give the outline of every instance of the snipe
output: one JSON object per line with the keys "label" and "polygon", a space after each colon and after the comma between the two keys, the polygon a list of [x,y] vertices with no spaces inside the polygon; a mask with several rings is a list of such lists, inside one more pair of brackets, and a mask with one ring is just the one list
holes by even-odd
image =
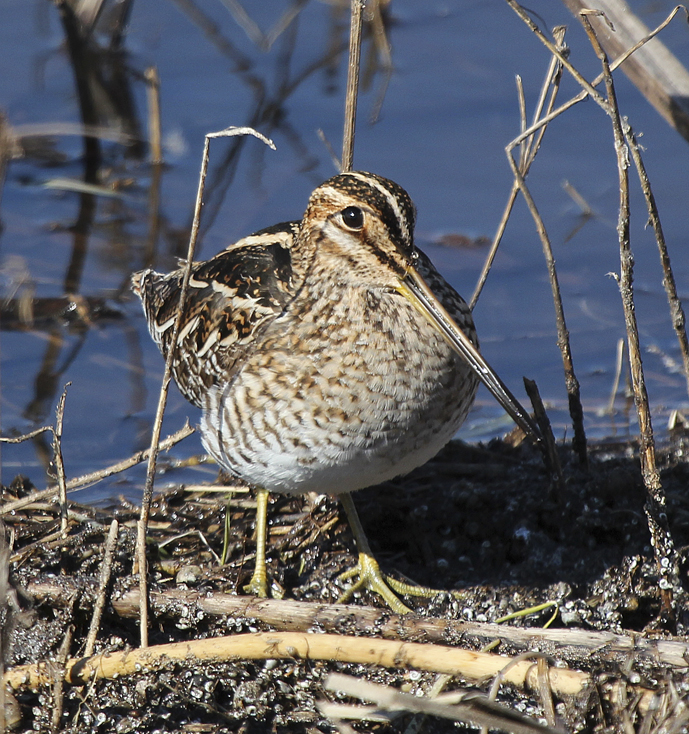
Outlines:
{"label": "snipe", "polygon": [[[256,571],[247,589],[265,597],[265,514],[268,491],[296,494],[314,491],[339,495],[348,513],[359,549],[358,580],[343,599],[363,585],[377,592],[398,612],[409,611],[384,582],[364,535],[350,493],[406,473],[428,461],[453,437],[472,405],[480,378],[517,423],[537,439],[539,434],[528,415],[480,355],[471,313],[467,305],[413,242],[415,211],[409,195],[397,184],[371,173],[353,172],[332,177],[313,192],[301,221],[279,224],[242,239],[206,262],[193,263],[188,299],[173,362],[173,375],[183,394],[202,410],[201,430],[204,446],[222,468],[260,489]],[[142,301],[150,332],[164,355],[168,351],[182,279],[182,270],[163,275],[147,270],[134,274],[132,287]]]}

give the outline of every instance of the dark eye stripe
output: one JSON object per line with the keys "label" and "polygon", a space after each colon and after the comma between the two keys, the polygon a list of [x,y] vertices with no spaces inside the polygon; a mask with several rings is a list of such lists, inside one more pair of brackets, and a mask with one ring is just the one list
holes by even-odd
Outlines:
{"label": "dark eye stripe", "polygon": [[410,254],[413,247],[414,207],[406,191],[393,182],[373,174],[362,172],[339,174],[323,184],[336,189],[346,194],[363,200],[379,214],[381,220],[388,230],[391,239],[397,247],[405,253]]}

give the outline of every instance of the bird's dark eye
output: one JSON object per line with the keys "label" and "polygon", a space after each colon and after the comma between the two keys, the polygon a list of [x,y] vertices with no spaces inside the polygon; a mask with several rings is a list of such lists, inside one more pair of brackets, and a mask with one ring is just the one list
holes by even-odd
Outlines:
{"label": "bird's dark eye", "polygon": [[363,227],[364,221],[364,215],[362,210],[357,207],[351,206],[344,209],[341,213],[343,223],[349,228],[353,230],[359,230]]}

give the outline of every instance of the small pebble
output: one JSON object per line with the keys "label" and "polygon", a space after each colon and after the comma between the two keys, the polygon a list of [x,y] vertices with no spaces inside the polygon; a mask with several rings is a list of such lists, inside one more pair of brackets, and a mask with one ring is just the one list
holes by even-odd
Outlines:
{"label": "small pebble", "polygon": [[187,565],[180,568],[176,575],[175,580],[177,585],[185,584],[190,586],[199,583],[203,574],[202,569],[196,565]]}

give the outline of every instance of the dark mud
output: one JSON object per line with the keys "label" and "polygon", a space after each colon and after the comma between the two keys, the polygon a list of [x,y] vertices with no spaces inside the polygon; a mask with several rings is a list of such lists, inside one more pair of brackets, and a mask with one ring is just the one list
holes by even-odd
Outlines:
{"label": "dark mud", "polygon": [[[658,637],[669,636],[677,629],[658,629],[659,594],[644,509],[645,495],[633,444],[598,445],[591,450],[591,471],[583,472],[568,452],[562,451],[565,481],[561,494],[555,493],[533,448],[496,441],[484,447],[452,442],[437,459],[403,479],[357,493],[355,499],[373,549],[386,573],[445,591],[430,600],[405,599],[419,615],[484,623],[547,601],[556,606],[507,624],[540,628],[558,609],[553,628],[631,632]],[[321,661],[269,660],[204,664],[189,662],[65,689],[59,723],[53,721],[57,691],[52,687],[15,692],[18,708],[11,709],[16,731],[118,732],[333,732],[338,730],[317,711],[317,701],[340,699],[322,687],[328,672],[338,671],[425,696],[438,676],[433,673]],[[123,502],[106,510],[72,505],[69,540],[47,539],[59,529],[59,516],[53,504],[38,505],[5,518],[10,546],[11,603],[5,610],[5,629],[11,633],[7,667],[57,659],[82,656],[102,562],[104,539],[113,516],[121,522],[111,586],[95,652],[138,647],[138,619],[124,615],[117,601],[139,585],[131,570],[138,509]],[[156,498],[149,527],[152,592],[191,589],[199,593],[240,593],[253,567],[253,514],[251,494],[235,493],[230,504],[227,558],[221,567],[227,495],[190,492],[181,487]],[[287,599],[334,604],[345,586],[335,578],[357,560],[352,537],[340,505],[326,496],[295,498],[276,496],[271,499],[268,567],[275,593]],[[678,714],[666,701],[683,692],[685,669],[633,658],[613,659],[595,650],[575,660],[560,652],[558,660],[602,679],[640,683],[656,691],[663,705],[643,721],[649,732]],[[192,605],[153,603],[149,645],[271,629],[257,618],[207,614]],[[689,543],[689,467],[684,436],[676,436],[660,455],[672,537],[680,550]],[[556,702],[556,711],[567,730],[601,731],[623,725],[639,726],[645,715],[634,710],[634,697],[603,706],[590,692],[585,698]],[[412,721],[409,713],[391,723],[353,722],[354,730],[389,732],[443,732],[457,729],[452,722],[429,718]],[[497,699],[531,716],[544,717],[539,698],[503,686]],[[31,491],[19,478],[2,493],[5,502]],[[381,606],[378,599],[366,593],[353,603]],[[498,652],[510,654],[524,651],[503,640]],[[687,609],[680,603],[677,622],[686,624]],[[445,690],[467,687],[456,677]],[[64,644],[66,631],[73,632],[67,651]],[[469,647],[472,639],[456,640]]]}

